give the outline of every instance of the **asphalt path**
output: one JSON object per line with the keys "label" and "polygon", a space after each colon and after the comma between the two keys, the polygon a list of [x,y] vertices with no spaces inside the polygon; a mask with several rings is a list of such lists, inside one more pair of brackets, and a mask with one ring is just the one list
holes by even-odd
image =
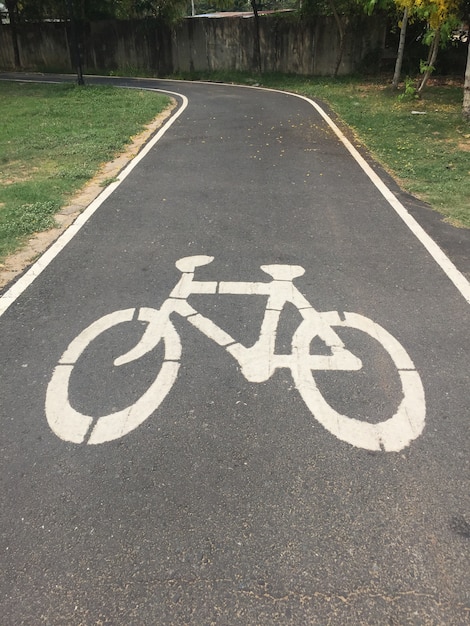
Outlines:
{"label": "asphalt path", "polygon": [[[419,203],[400,192],[374,163],[357,161],[313,103],[288,94],[224,85],[118,80],[122,83],[180,93],[171,121],[139,162],[97,201],[66,242],[31,270],[26,287],[3,292],[0,322],[1,475],[1,624],[198,624],[468,624],[470,620],[469,375],[469,324],[466,235],[439,229],[454,265],[424,235],[405,209],[418,216],[428,231],[439,228]],[[258,283],[271,283],[265,265],[304,268],[293,281],[298,293],[280,312],[277,333],[248,365],[229,351],[232,345],[255,346],[268,304]],[[147,419],[121,436],[107,426],[109,441],[93,442],[93,429],[107,416],[139,401],[163,369],[179,362],[178,374]],[[139,342],[147,313],[171,304],[173,311],[164,332],[167,355],[159,345],[130,363],[114,366],[114,360]],[[301,378],[300,365],[278,367],[262,378],[263,362],[295,353],[299,364],[316,355],[336,365],[313,371],[317,387]],[[130,320],[114,325],[60,360],[68,345],[97,319],[119,310],[131,311]],[[212,263],[195,268],[194,280],[217,286],[187,297],[176,261],[195,255]],[[368,444],[356,422],[366,423],[365,432],[379,432],[375,426],[396,414],[406,396],[406,420]],[[363,364],[358,371],[339,371],[331,345],[337,337]],[[84,435],[69,427],[70,410],[96,419]],[[302,320],[312,330],[306,354],[297,328]],[[221,337],[203,321],[198,331],[194,310],[226,333]],[[61,395],[63,375],[71,370],[68,394]],[[355,419],[351,433],[341,426],[343,415]],[[297,271],[275,283],[278,295]],[[147,409],[140,404],[126,425]],[[50,383],[56,370],[59,384]]]}

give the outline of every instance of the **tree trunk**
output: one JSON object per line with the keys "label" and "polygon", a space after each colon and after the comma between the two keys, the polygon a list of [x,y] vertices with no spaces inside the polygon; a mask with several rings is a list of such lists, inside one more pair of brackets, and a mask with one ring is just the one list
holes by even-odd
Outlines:
{"label": "tree trunk", "polygon": [[400,78],[402,63],[404,54],[406,34],[408,17],[408,9],[405,7],[403,15],[398,48],[394,74],[392,82],[392,87],[397,90]]}
{"label": "tree trunk", "polygon": [[468,41],[468,49],[466,70],[465,77],[464,87],[463,108],[463,115],[464,119],[470,122],[470,34],[469,32]]}
{"label": "tree trunk", "polygon": [[344,30],[342,22],[335,5],[334,0],[329,0],[329,4],[335,19],[338,31],[339,37],[339,49],[338,53],[335,67],[333,75],[336,78],[338,74],[343,54],[344,48],[345,39],[344,34]]}
{"label": "tree trunk", "polygon": [[418,95],[420,95],[424,89],[434,68],[434,66],[437,56],[439,47],[441,30],[441,25],[436,30],[429,51],[427,63],[427,67],[417,91]]}
{"label": "tree trunk", "polygon": [[73,0],[67,0],[68,15],[70,22],[70,26],[71,42],[69,46],[71,54],[71,58],[72,64],[76,71],[77,75],[77,85],[84,85],[84,81],[81,62],[80,48],[78,42],[77,27],[73,4]]}
{"label": "tree trunk", "polygon": [[258,73],[262,73],[261,60],[260,35],[260,29],[259,16],[257,7],[256,0],[251,0],[252,10],[253,8],[255,31],[254,44],[253,57],[253,61],[255,69]]}
{"label": "tree trunk", "polygon": [[5,2],[9,15],[13,49],[14,57],[14,61],[15,69],[21,69],[21,62],[20,57],[18,40],[17,21],[17,0],[7,0]]}

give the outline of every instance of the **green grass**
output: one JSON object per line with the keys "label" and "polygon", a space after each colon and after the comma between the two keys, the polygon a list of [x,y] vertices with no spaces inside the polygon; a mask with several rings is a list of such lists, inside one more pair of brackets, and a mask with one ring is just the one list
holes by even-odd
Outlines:
{"label": "green grass", "polygon": [[[436,82],[428,87],[422,99],[402,99],[387,86],[391,80],[387,78],[372,80],[361,78],[346,78],[336,79],[264,74],[260,75],[220,72],[179,77],[252,84],[294,92],[324,101],[336,112],[374,156],[400,184],[402,188],[427,202],[455,225],[470,227],[470,123],[462,121],[463,84],[440,84]],[[412,114],[414,110],[425,114]]]}
{"label": "green grass", "polygon": [[[100,87],[65,85],[41,85],[0,82],[0,262],[34,232],[49,228],[55,224],[54,215],[67,200],[95,174],[101,164],[112,159],[142,127],[168,105],[168,98],[151,92]],[[463,122],[461,115],[463,91],[461,84],[431,84],[421,100],[401,99],[387,87],[387,80],[369,80],[358,78],[337,79],[276,75],[254,75],[221,72],[204,75],[180,77],[259,85],[298,93],[327,102],[372,153],[397,180],[403,188],[426,201],[454,224],[470,227],[470,124]],[[416,115],[411,111],[422,111],[424,115]]]}
{"label": "green grass", "polygon": [[43,85],[0,82],[0,89],[0,219],[0,261],[20,246],[27,236],[55,225],[54,215],[67,200],[97,172],[101,164],[110,160],[123,149],[133,136],[141,132],[146,124],[168,106],[169,98],[147,91],[71,85]]}

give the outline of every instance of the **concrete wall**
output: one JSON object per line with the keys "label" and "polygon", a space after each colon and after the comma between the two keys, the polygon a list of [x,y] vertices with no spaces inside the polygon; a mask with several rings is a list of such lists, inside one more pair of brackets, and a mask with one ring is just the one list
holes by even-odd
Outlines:
{"label": "concrete wall", "polygon": [[[243,17],[217,18],[196,18],[185,19],[173,32],[173,66],[175,71],[212,70],[224,69],[235,70],[255,70],[253,63],[254,19]],[[260,17],[260,39],[262,66],[263,71],[273,71],[311,75],[328,75],[334,73],[339,47],[339,40],[334,18],[322,17],[312,24],[306,24],[295,20],[271,17]],[[386,22],[378,17],[364,17],[348,25],[342,62],[339,69],[339,74],[348,74],[359,69],[366,58],[372,61],[375,55],[377,66],[384,46]]]}
{"label": "concrete wall", "polygon": [[[83,70],[90,72],[109,72],[118,68],[153,73],[157,75],[172,72],[171,31],[154,20],[142,20],[129,22],[110,20],[89,23],[77,24]],[[70,33],[66,24],[58,22],[53,23],[19,24],[17,28],[21,65],[22,69],[45,71],[70,71],[72,67],[69,47]],[[0,69],[13,69],[14,63],[11,26],[7,25],[0,25]]]}
{"label": "concrete wall", "polygon": [[[154,20],[143,20],[128,22],[111,20],[79,25],[83,70],[87,72],[108,72],[118,69],[131,73],[146,72],[159,76],[175,71],[234,70],[253,70],[254,21],[253,17],[195,18],[184,19],[173,31]],[[291,19],[270,16],[260,18],[260,39],[263,70],[313,75],[328,75],[334,71],[339,45],[335,24],[333,18],[322,18],[310,25]],[[18,39],[22,69],[44,71],[71,71],[69,44],[70,38],[66,24],[58,23],[22,24],[18,26]],[[366,58],[379,60],[385,36],[385,22],[378,18],[365,17],[348,26],[340,74],[347,74],[358,70]],[[14,69],[11,26],[0,24],[0,70]]]}
{"label": "concrete wall", "polygon": [[84,69],[95,71],[123,69],[149,72],[159,75],[167,74],[172,72],[171,47],[171,33],[169,29],[157,21],[151,20],[141,20],[129,22],[110,20],[86,24],[82,30],[82,53]]}
{"label": "concrete wall", "polygon": [[[23,69],[30,69],[41,70],[45,68],[51,68],[51,70],[71,70],[67,32],[63,23],[47,23],[45,24],[23,24],[17,28],[21,64]],[[0,68],[6,70],[14,68],[14,57],[11,26],[3,24],[0,28]]]}

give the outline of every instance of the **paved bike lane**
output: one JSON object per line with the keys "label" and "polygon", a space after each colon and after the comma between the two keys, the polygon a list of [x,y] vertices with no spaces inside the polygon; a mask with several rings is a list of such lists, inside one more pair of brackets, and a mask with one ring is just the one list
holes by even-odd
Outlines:
{"label": "paved bike lane", "polygon": [[[3,623],[133,624],[414,623],[467,623],[469,616],[468,303],[309,102],[289,95],[218,85],[194,85],[158,82],[157,87],[186,94],[190,102],[166,133],[59,254],[0,318],[1,347]],[[140,307],[160,308],[181,276],[174,262],[189,255],[213,255],[212,264],[195,269],[197,281],[270,281],[261,264],[301,265],[306,271],[293,282],[317,311],[355,312],[386,328],[408,352],[424,384],[427,423],[422,434],[398,452],[371,451],[345,443],[321,426],[301,399],[288,370],[280,369],[265,383],[248,383],[233,357],[178,316],[172,318],[183,348],[178,379],[158,409],[139,427],[120,439],[99,445],[75,444],[61,440],[49,429],[44,410],[47,386],[63,351],[84,328],[112,311]],[[110,330],[78,361],[71,383],[71,403],[84,414],[105,415],[139,399],[155,378],[161,365],[159,349],[128,365],[113,369],[112,360],[136,344],[141,326],[137,321]],[[322,396],[342,414],[372,423],[392,416],[402,396],[398,374],[380,345],[348,327],[337,332],[364,364],[360,372],[314,372]],[[245,293],[194,295],[189,303],[246,346],[256,343],[267,299]],[[281,319],[275,351],[288,355],[301,314],[289,305]]]}

